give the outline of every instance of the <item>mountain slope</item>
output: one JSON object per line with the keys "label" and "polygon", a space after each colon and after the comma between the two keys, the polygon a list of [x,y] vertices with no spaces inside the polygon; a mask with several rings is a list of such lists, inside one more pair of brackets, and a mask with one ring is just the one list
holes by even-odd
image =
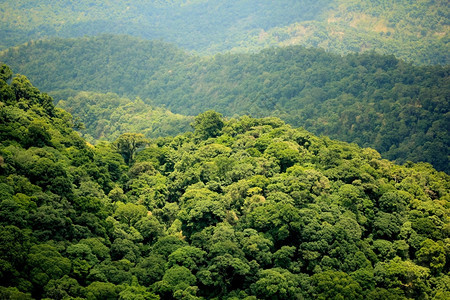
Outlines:
{"label": "mountain slope", "polygon": [[[224,2],[216,0],[200,1],[111,1],[107,3],[103,1],[79,1],[75,4],[71,1],[60,1],[56,4],[44,1],[18,0],[20,1],[3,4],[1,23],[5,29],[1,32],[10,39],[2,39],[11,46],[34,39],[49,36],[73,37],[87,34],[94,35],[104,33],[124,33],[151,39],[162,38],[187,48],[199,50],[211,47],[215,44],[223,43],[222,49],[230,48],[226,41],[234,45],[246,37],[247,33],[262,28],[267,29],[277,26],[285,26],[293,22],[314,19],[327,7],[331,0],[323,0],[315,1],[309,0],[295,1],[291,0],[275,1],[249,1],[233,0]],[[10,35],[16,31],[26,32],[26,38],[23,34],[21,40]]]}
{"label": "mountain slope", "polygon": [[16,0],[18,1],[2,1],[0,13],[0,49],[47,37],[74,37],[106,33],[127,34],[150,39],[161,38],[187,49],[205,53],[214,53],[231,50],[240,51],[255,51],[268,46],[297,44],[322,48],[339,53],[358,52],[370,50],[388,54],[393,54],[400,58],[420,64],[449,64],[449,9],[448,1],[442,0],[402,1],[306,0],[283,0],[279,1],[259,0],[230,0],[225,2],[217,0],[187,1],[128,1],[122,0],[105,2],[97,0],[82,0],[76,2],[65,0],[56,3],[47,1]]}
{"label": "mountain slope", "polygon": [[333,5],[323,14],[320,20],[298,22],[282,27],[273,28],[243,41],[233,51],[240,51],[251,49],[259,49],[267,45],[303,45],[309,47],[320,47],[332,52],[344,54],[351,52],[362,52],[374,50],[378,53],[392,54],[401,59],[421,64],[448,64],[450,60],[450,46],[449,42],[450,32],[448,21],[450,17],[450,7],[447,1],[414,1],[404,0],[400,1],[333,1]]}
{"label": "mountain slope", "polygon": [[81,132],[84,139],[93,144],[101,140],[115,141],[122,134],[129,132],[138,132],[143,134],[148,138],[154,138],[163,136],[174,136],[193,129],[190,125],[194,118],[172,113],[165,109],[152,107],[145,103],[140,99],[131,100],[126,98],[120,97],[116,94],[110,93],[104,94],[92,92],[79,92],[75,96],[71,96],[64,100],[57,101],[57,106],[62,108],[82,120],[84,127]]}
{"label": "mountain slope", "polygon": [[[122,135],[112,144],[89,145],[72,130],[73,123],[70,114],[53,106],[50,96],[39,92],[24,75],[10,79],[11,71],[3,65],[0,71],[0,294],[2,299],[175,299],[180,297],[192,299],[318,299],[322,298],[389,299],[447,298],[450,265],[449,224],[449,176],[424,164],[397,165],[382,159],[376,151],[314,135],[302,129],[294,129],[277,118],[256,119],[248,117],[225,120],[217,112],[207,111],[194,118],[194,131],[173,137],[144,141],[139,133]],[[141,143],[133,146],[125,141]]]}
{"label": "mountain slope", "polygon": [[175,113],[194,115],[208,109],[213,109],[228,116],[249,114],[256,117],[277,116],[296,126],[302,126],[316,133],[375,148],[386,157],[402,163],[408,160],[431,162],[436,168],[449,172],[448,154],[449,150],[449,66],[416,67],[390,56],[382,56],[371,53],[357,55],[337,56],[318,50],[293,47],[268,49],[256,54],[231,54],[202,57],[191,56],[165,43],[145,41],[129,37],[105,35],[100,37],[63,40],[41,41],[3,51],[0,55],[0,60],[9,63],[16,72],[27,74],[43,90],[61,93],[68,88],[78,91],[113,92],[133,98],[137,96],[153,106],[164,106]]}

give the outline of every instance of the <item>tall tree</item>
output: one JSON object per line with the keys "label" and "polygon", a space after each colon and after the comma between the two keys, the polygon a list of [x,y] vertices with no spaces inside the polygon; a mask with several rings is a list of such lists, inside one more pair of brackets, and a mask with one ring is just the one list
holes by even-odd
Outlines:
{"label": "tall tree", "polygon": [[138,149],[146,145],[149,141],[145,138],[143,134],[135,133],[125,133],[120,136],[113,144],[116,149],[123,157],[126,163],[130,166],[133,161],[134,157]]}
{"label": "tall tree", "polygon": [[224,125],[222,118],[222,114],[219,113],[212,110],[210,110],[200,114],[196,117],[192,125],[196,131],[194,132],[200,139],[207,139],[213,137],[217,137],[220,133]]}

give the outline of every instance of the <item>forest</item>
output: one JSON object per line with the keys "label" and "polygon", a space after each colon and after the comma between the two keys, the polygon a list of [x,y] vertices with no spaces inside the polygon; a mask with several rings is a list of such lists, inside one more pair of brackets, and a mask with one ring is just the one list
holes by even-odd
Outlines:
{"label": "forest", "polygon": [[[449,205],[450,177],[426,163],[409,163],[398,165],[381,157],[376,150],[316,135],[302,128],[295,128],[276,117],[255,118],[248,116],[225,117],[214,110],[204,111],[191,119],[191,130],[175,136],[149,138],[138,132],[123,133],[110,142],[87,143],[75,130],[84,127],[75,116],[56,106],[50,95],[40,92],[25,75],[14,75],[10,67],[1,65],[0,73],[0,299],[362,299],[450,299],[450,232]],[[80,93],[70,100],[76,108],[77,98],[100,99],[90,106],[113,116],[116,112],[102,101],[103,97],[113,98],[122,107],[139,105],[143,115],[154,113],[151,107],[110,94]],[[163,118],[166,112],[159,109],[157,116]],[[355,60],[372,56],[353,56]],[[88,127],[96,122],[89,119]],[[167,122],[177,120],[173,115]]]}
{"label": "forest", "polygon": [[[108,122],[103,115],[111,116],[112,104],[121,105],[115,98],[140,99],[152,110],[167,109],[175,113],[191,116],[213,109],[227,117],[248,115],[254,117],[277,117],[296,127],[300,126],[314,133],[376,149],[383,157],[400,163],[425,161],[439,170],[450,172],[448,151],[450,140],[449,97],[450,93],[449,66],[416,66],[391,56],[372,53],[339,55],[299,46],[266,49],[256,54],[217,54],[213,56],[195,56],[162,41],[150,41],[124,36],[104,35],[98,37],[74,39],[58,39],[32,42],[0,52],[0,61],[9,64],[15,73],[25,74],[41,89],[53,96],[56,101],[63,100],[60,105],[88,125],[88,135],[98,139]],[[131,119],[118,116],[129,114],[121,108],[115,115],[117,122],[130,124],[106,129],[112,139],[134,127],[136,133],[144,128],[143,118],[134,119],[137,125],[130,125]],[[172,135],[186,131],[189,121],[180,116],[169,116],[162,132]],[[95,100],[104,103],[81,109],[77,97],[91,103]],[[107,96],[77,96],[82,91],[119,94]],[[149,127],[147,137],[155,137],[157,133]]]}
{"label": "forest", "polygon": [[30,41],[52,37],[67,37],[94,36],[105,33],[130,35],[147,39],[161,39],[197,53],[210,54],[229,51],[242,52],[252,52],[273,46],[299,45],[324,48],[328,51],[340,53],[375,51],[385,54],[392,54],[401,59],[418,64],[448,64],[450,51],[449,42],[449,18],[450,12],[448,0],[423,0],[419,1],[401,0],[392,1],[372,0],[243,0],[173,0],[169,1],[155,0],[120,0],[104,2],[100,0],[56,1],[17,0],[0,2],[0,50]]}
{"label": "forest", "polygon": [[299,300],[327,299],[378,300],[450,300],[450,4],[444,0],[225,0],[59,0],[0,0],[0,299],[87,300]]}
{"label": "forest", "polygon": [[189,124],[193,122],[193,117],[176,114],[160,107],[153,107],[145,103],[139,98],[131,100],[113,93],[108,93],[104,94],[96,92],[80,92],[75,95],[57,102],[57,106],[76,116],[75,123],[79,124],[78,131],[85,140],[91,144],[95,144],[102,140],[113,141],[117,139],[121,134],[128,132],[138,132],[143,134],[148,138],[153,138],[167,136],[173,136],[193,129]]}

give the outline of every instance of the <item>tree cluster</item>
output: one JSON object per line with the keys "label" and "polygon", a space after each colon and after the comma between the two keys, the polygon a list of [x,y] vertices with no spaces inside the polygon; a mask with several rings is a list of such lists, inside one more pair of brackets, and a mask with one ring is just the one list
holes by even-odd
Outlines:
{"label": "tree cluster", "polygon": [[66,100],[57,101],[56,105],[67,111],[76,117],[79,124],[78,130],[87,141],[93,144],[103,140],[115,141],[122,134],[129,132],[140,132],[148,138],[154,138],[162,136],[173,136],[191,130],[190,124],[194,118],[186,116],[172,113],[166,109],[149,105],[139,98],[131,100],[113,93],[84,92],[64,91],[57,93],[58,97],[62,97]]}
{"label": "tree cluster", "polygon": [[[83,121],[94,125],[96,131],[101,132],[111,119],[130,115],[127,111],[119,110],[106,121],[111,111],[121,106],[120,101],[112,99],[108,109],[108,97],[76,95],[76,91],[114,92],[132,99],[138,96],[146,103],[154,107],[164,106],[174,112],[190,116],[212,109],[227,116],[248,115],[255,117],[277,116],[293,126],[301,126],[315,133],[377,149],[384,157],[400,163],[424,161],[430,163],[437,169],[449,172],[449,100],[450,86],[448,82],[449,66],[437,66],[417,67],[390,56],[382,56],[372,53],[347,55],[343,57],[315,49],[306,49],[301,47],[271,48],[256,54],[222,54],[209,57],[191,56],[174,47],[158,41],[145,41],[123,36],[100,36],[102,37],[36,42],[3,52],[0,56],[0,61],[10,62],[16,71],[27,75],[42,89],[55,96],[75,98],[64,106]],[[88,98],[104,103],[92,108],[89,117],[82,114],[87,108],[80,109],[76,101],[93,101]],[[139,125],[132,125],[130,131],[138,129]],[[126,118],[122,122],[129,123],[132,118]]]}
{"label": "tree cluster", "polygon": [[147,39],[163,39],[186,49],[208,54],[229,51],[249,52],[272,46],[301,45],[308,47],[320,47],[336,53],[362,52],[374,50],[420,64],[449,64],[448,2],[444,0],[431,0],[414,1],[407,0],[385,1],[323,0],[284,0],[280,1],[262,0],[229,0],[225,2],[217,0],[178,0],[166,1],[154,0],[114,1],[106,3],[100,0],[80,0],[75,3],[69,0],[61,0],[56,3],[46,1],[26,0],[4,1],[0,15],[0,50],[34,40],[50,37],[77,37],[85,35],[93,36],[106,33],[126,34]]}
{"label": "tree cluster", "polygon": [[70,114],[51,105],[51,97],[41,93],[23,76],[11,77],[11,71],[3,65],[0,73],[0,297],[6,299],[294,299],[445,299],[450,297],[450,224],[449,213],[450,177],[424,163],[400,166],[381,158],[375,150],[316,136],[303,129],[295,129],[276,118],[253,118],[246,116],[228,119],[213,110],[202,113],[193,120],[194,131],[175,136],[144,141],[139,133],[123,134],[113,143],[102,142],[95,146],[88,145],[73,129],[74,122]]}

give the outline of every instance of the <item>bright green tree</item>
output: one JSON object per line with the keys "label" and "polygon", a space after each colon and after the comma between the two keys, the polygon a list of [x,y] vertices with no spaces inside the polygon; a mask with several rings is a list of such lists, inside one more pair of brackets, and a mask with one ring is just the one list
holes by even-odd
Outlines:
{"label": "bright green tree", "polygon": [[220,133],[224,125],[222,118],[222,114],[216,112],[211,110],[205,112],[198,115],[194,120],[192,124],[195,130],[194,133],[201,139],[207,139],[213,137],[217,137]]}

